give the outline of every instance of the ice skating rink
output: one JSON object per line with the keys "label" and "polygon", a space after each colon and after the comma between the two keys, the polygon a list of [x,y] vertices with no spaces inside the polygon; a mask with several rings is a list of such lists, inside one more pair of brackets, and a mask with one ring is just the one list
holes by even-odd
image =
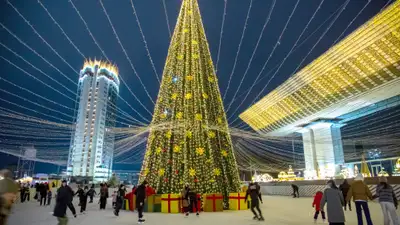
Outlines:
{"label": "ice skating rink", "polygon": [[[264,203],[261,207],[265,218],[264,222],[255,221],[251,220],[253,216],[250,210],[246,211],[227,211],[219,213],[201,213],[199,217],[192,215],[187,218],[180,214],[145,213],[146,224],[155,225],[181,225],[185,224],[196,225],[249,225],[258,224],[281,225],[301,225],[314,224],[313,217],[314,210],[311,206],[312,198],[296,198],[276,196],[263,196]],[[120,217],[115,217],[112,212],[109,198],[109,203],[106,211],[99,211],[97,202],[89,204],[86,215],[80,215],[76,218],[72,217],[68,210],[69,221],[69,225],[128,225],[137,224],[137,212],[121,211]],[[57,224],[56,218],[51,215],[54,205],[44,207],[40,207],[38,202],[31,202],[16,205],[10,218],[8,225],[53,225]],[[376,202],[370,202],[369,204],[373,222],[377,225],[383,224],[383,218],[381,212],[380,205]],[[357,224],[356,214],[354,210],[345,212],[347,225],[352,225]],[[75,206],[78,212],[79,208],[74,201]],[[323,224],[321,218],[317,224]]]}

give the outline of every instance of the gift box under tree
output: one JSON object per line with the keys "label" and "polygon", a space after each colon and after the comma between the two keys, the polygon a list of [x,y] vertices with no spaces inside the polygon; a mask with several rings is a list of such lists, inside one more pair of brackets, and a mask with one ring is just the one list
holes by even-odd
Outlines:
{"label": "gift box under tree", "polygon": [[180,213],[181,211],[181,203],[182,199],[180,194],[162,194],[161,199],[161,212],[164,213]]}
{"label": "gift box under tree", "polygon": [[160,195],[151,195],[146,198],[146,201],[144,207],[144,212],[161,212],[161,200],[162,196]]}
{"label": "gift box under tree", "polygon": [[203,211],[206,212],[218,212],[223,211],[223,195],[221,194],[204,194],[203,197]]}
{"label": "gift box under tree", "polygon": [[232,210],[247,210],[248,208],[248,206],[245,200],[246,193],[242,193],[244,192],[240,193],[230,193],[229,196],[229,209]]}

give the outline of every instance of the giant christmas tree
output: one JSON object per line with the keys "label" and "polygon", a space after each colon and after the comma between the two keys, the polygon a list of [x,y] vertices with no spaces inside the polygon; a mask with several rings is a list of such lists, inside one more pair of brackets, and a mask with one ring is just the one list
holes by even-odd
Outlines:
{"label": "giant christmas tree", "polygon": [[169,49],[158,98],[155,108],[140,178],[140,182],[145,180],[160,193],[179,193],[187,182],[192,187],[200,193],[221,193],[238,192],[240,184],[238,172],[220,92],[201,18],[197,0],[183,0],[181,9]]}

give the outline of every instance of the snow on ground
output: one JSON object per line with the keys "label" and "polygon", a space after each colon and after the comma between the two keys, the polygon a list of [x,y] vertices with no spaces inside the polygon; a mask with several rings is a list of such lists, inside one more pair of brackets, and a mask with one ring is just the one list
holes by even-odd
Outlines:
{"label": "snow on ground", "polygon": [[[246,211],[228,211],[217,213],[201,213],[199,217],[192,215],[187,218],[180,214],[145,213],[146,224],[155,225],[181,225],[185,224],[196,225],[252,225],[259,224],[282,225],[302,225],[313,224],[313,216],[314,210],[311,206],[312,202],[311,198],[294,198],[279,196],[264,196],[264,204],[260,205],[265,218],[264,222],[255,221],[251,220],[253,216],[250,210]],[[121,211],[119,218],[114,216],[109,203],[107,211],[99,211],[96,199],[94,203],[88,204],[87,215],[80,215],[76,218],[72,217],[70,212],[68,212],[69,218],[69,225],[128,225],[137,224],[137,212]],[[57,224],[57,219],[51,215],[54,205],[44,207],[40,207],[38,202],[31,202],[16,205],[10,218],[8,225],[53,225]],[[379,204],[375,202],[370,202],[369,206],[372,215],[372,219],[375,225],[383,224],[383,218]],[[351,211],[345,211],[347,223],[349,225],[357,224],[357,220],[355,210]],[[75,201],[75,206],[78,212],[79,208]],[[318,224],[322,224],[321,218]]]}

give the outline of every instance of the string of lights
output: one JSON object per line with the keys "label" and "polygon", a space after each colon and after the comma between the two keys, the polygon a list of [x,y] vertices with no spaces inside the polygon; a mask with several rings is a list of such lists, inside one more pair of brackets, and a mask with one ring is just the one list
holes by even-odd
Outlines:
{"label": "string of lights", "polygon": [[137,24],[139,28],[140,33],[142,37],[143,42],[147,53],[147,55],[150,61],[151,65],[156,77],[159,84],[160,84],[160,79],[156,69],[150,53],[145,36],[140,23],[137,12],[136,11],[135,7],[132,0],[130,1],[133,11],[133,13],[135,17]]}
{"label": "string of lights", "polygon": [[51,19],[57,26],[61,31],[64,36],[66,37],[69,42],[78,52],[83,58],[86,58],[82,52],[80,50],[73,42],[70,38],[66,33],[59,23],[57,22],[48,10],[41,1],[42,0],[38,0],[38,2],[41,6],[46,12],[47,14]]}
{"label": "string of lights", "polygon": [[0,97],[0,100],[7,103],[21,108],[26,110],[34,112],[34,113],[42,115],[48,117],[53,118],[57,120],[62,121],[69,123],[71,122],[66,120],[65,120],[58,117],[54,116],[44,113],[38,111],[21,105],[13,102],[11,102]]}
{"label": "string of lights", "polygon": [[253,0],[250,0],[249,7],[247,13],[247,14],[244,25],[239,43],[234,61],[234,62],[231,73],[230,74],[226,91],[225,91],[223,96],[223,100],[225,100],[226,94],[228,93],[230,86],[231,80],[235,71],[238,59],[241,49],[242,44],[245,34],[245,33],[247,26],[249,17],[250,19],[250,14],[253,2]]}
{"label": "string of lights", "polygon": [[[23,45],[27,48],[44,61],[58,72],[68,79],[68,80],[70,79],[56,67],[52,64],[46,59],[38,53],[32,48],[27,44],[24,42],[10,30],[4,25],[1,22],[0,24],[3,28],[4,29],[17,40]],[[36,69],[37,69],[36,67],[32,66],[33,65],[27,62],[24,58],[10,49],[11,48],[6,47],[6,49],[10,51],[16,55],[16,56],[20,58],[25,62]],[[6,46],[2,44],[3,48],[4,47]],[[76,84],[75,82],[72,83]]]}
{"label": "string of lights", "polygon": [[227,4],[228,0],[224,0],[224,7],[222,21],[220,33],[219,40],[218,50],[217,54],[217,58],[215,68],[215,72],[217,75],[218,71],[218,67],[220,58],[220,55],[222,43],[223,34],[225,21],[227,8]]}
{"label": "string of lights", "polygon": [[[297,1],[290,15],[287,20],[283,29],[280,34],[280,35],[271,52],[268,58],[264,64],[259,74],[256,79],[257,80],[260,75],[261,74],[262,74],[270,60],[272,56],[275,52],[276,48],[281,44],[281,40],[287,29],[289,22],[290,24],[291,19],[293,16],[297,8],[300,1],[301,0],[297,0]],[[252,102],[251,104],[255,104],[254,103],[258,97],[258,95]]]}
{"label": "string of lights", "polygon": [[274,0],[271,6],[265,22],[258,38],[255,48],[254,48],[248,64],[237,89],[236,89],[235,93],[227,107],[226,112],[228,112],[237,95],[248,72],[250,68],[254,57],[259,45],[264,33],[265,29],[267,26],[271,18],[272,13],[275,7],[276,1],[277,0]]}
{"label": "string of lights", "polygon": [[[290,50],[286,55],[283,60],[279,65],[278,68],[272,76],[270,80],[272,80],[275,76],[291,54],[297,46],[298,43],[303,36],[305,32],[306,31],[318,12],[322,6],[324,2],[324,0],[322,0],[304,28]],[[237,112],[239,108],[247,98],[250,92],[249,90],[246,95],[242,102],[239,105],[234,111],[228,119],[229,119]],[[260,76],[258,76],[255,81],[250,88],[251,91],[252,89],[256,83],[256,82],[259,77]],[[230,124],[232,124],[240,117],[238,117]],[[230,103],[232,104],[235,98],[234,98],[232,102]],[[268,85],[269,81],[267,84]],[[229,111],[229,106],[228,109]]]}
{"label": "string of lights", "polygon": [[[240,94],[239,94],[238,98],[234,99],[234,102],[241,98],[244,94],[245,96],[237,107],[232,114],[232,115],[239,110],[239,107],[242,106],[245,101],[250,93],[254,86],[258,84],[271,73],[276,69],[278,68],[281,63],[282,62],[278,63],[263,76],[261,78],[259,77],[255,79],[251,86]],[[287,58],[303,45],[305,43],[326,23],[337,13],[344,4],[343,4],[333,13],[326,19],[310,34],[299,44],[297,44],[293,51],[289,51],[285,57],[286,58]],[[302,31],[303,34],[307,29],[309,27],[307,26],[305,26]],[[312,22],[309,21],[308,26]],[[319,10],[319,8],[316,9]],[[311,20],[312,16],[310,19]]]}
{"label": "string of lights", "polygon": [[[24,21],[25,23],[29,25],[35,34],[51,49],[62,61],[66,64],[75,72],[77,72],[60,54],[43,38],[29,21],[24,17],[12,3],[8,0],[5,1],[14,9],[14,10]],[[75,83],[75,81],[74,81],[67,77],[67,78],[70,82]]]}
{"label": "string of lights", "polygon": [[101,0],[100,1],[100,3],[111,27],[115,37],[116,37],[117,41],[121,48],[124,54],[132,69],[134,73],[138,79],[140,83],[144,89],[146,93],[146,94],[152,103],[155,104],[147,89],[142,80],[138,74],[130,58],[119,37],[118,33],[117,33],[109,16]]}
{"label": "string of lights", "polygon": [[169,36],[171,39],[171,32],[169,19],[167,11],[166,6],[165,0],[162,0],[164,11],[166,19],[168,31],[169,32]]}

